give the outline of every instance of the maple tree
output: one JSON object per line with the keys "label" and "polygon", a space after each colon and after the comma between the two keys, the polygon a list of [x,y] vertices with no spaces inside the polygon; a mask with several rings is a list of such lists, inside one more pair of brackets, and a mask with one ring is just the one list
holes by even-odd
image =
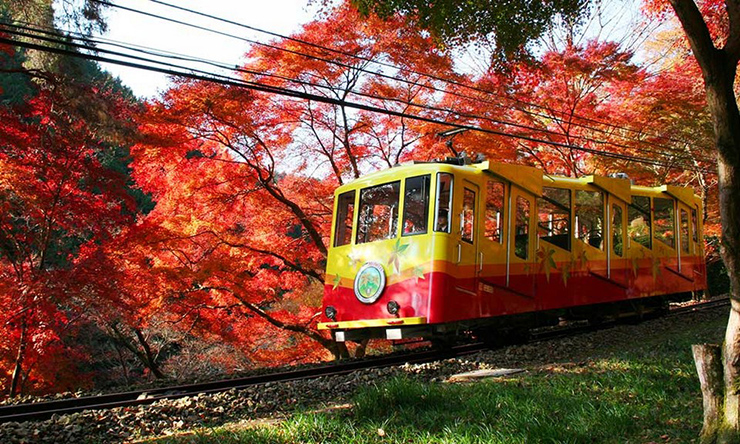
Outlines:
{"label": "maple tree", "polygon": [[[133,110],[131,101],[118,85],[92,64],[59,59],[57,66],[59,71],[26,68],[25,53],[3,44],[0,71],[12,81],[2,83],[0,94],[0,115],[4,125],[0,129],[0,207],[0,302],[3,312],[0,328],[5,339],[0,347],[1,387],[12,396],[25,391],[43,391],[52,388],[73,388],[87,377],[79,371],[88,353],[73,338],[78,337],[83,312],[72,307],[89,303],[87,287],[95,284],[99,276],[81,276],[74,262],[86,244],[105,241],[114,236],[121,227],[133,221],[137,206],[125,165],[127,153],[120,143],[131,135],[127,122]],[[111,298],[116,294],[110,291],[105,297]]]}
{"label": "maple tree", "polygon": [[[22,64],[26,56],[9,47],[0,47],[0,61],[9,77],[0,77],[0,118],[10,123],[0,131],[0,288],[0,304],[7,315],[0,328],[10,340],[0,345],[0,368],[5,374],[2,389],[15,395],[23,385],[32,390],[72,387],[81,368],[96,368],[103,360],[116,361],[129,381],[129,358],[137,360],[143,376],[165,377],[178,372],[172,365],[187,342],[226,344],[236,350],[234,357],[204,356],[202,362],[229,361],[224,366],[285,364],[347,354],[314,328],[321,300],[334,188],[363,174],[408,160],[431,160],[462,151],[500,160],[537,165],[549,173],[573,176],[624,171],[642,182],[699,184],[708,192],[715,177],[698,171],[708,165],[706,154],[709,117],[701,91],[693,86],[701,70],[686,54],[655,75],[640,67],[617,44],[594,41],[546,51],[535,59],[510,63],[504,72],[497,62],[481,77],[456,73],[450,55],[434,43],[435,39],[402,16],[364,17],[348,3],[339,6],[292,36],[250,48],[239,72],[244,81],[326,98],[327,102],[260,92],[203,81],[179,79],[169,91],[142,107],[93,65],[55,58],[52,69],[34,71],[38,84]],[[697,171],[677,171],[669,166],[630,161],[630,155],[662,160],[665,148],[697,167]],[[477,126],[498,134],[465,131],[450,138],[437,136],[445,127],[431,120]],[[593,155],[607,146],[628,157],[615,160]],[[390,115],[354,108],[348,102],[358,102],[389,110]],[[701,132],[687,121],[701,121]],[[555,148],[526,137],[556,144]]]}
{"label": "maple tree", "polygon": [[[342,353],[333,341],[314,330],[322,289],[334,187],[369,170],[393,165],[408,158],[413,143],[433,130],[401,116],[379,115],[352,109],[341,103],[335,105],[288,98],[202,82],[183,80],[150,106],[141,126],[145,141],[133,148],[135,180],[157,201],[157,207],[146,219],[148,247],[142,251],[152,259],[152,272],[162,275],[162,288],[152,291],[185,325],[198,316],[199,330],[221,331],[220,325],[232,326],[228,333],[264,359],[277,359],[256,351],[264,339],[257,333],[270,328],[273,351],[283,342],[295,356],[303,351]],[[433,101],[432,81],[414,71],[451,71],[451,61],[418,32],[403,27],[403,21],[364,23],[354,9],[344,4],[327,19],[306,24],[302,32],[285,39],[251,49],[242,72],[245,79],[276,87],[288,87],[339,100],[361,97],[400,113]],[[374,61],[386,61],[402,67],[385,76],[373,75]]]}
{"label": "maple tree", "polygon": [[64,107],[64,100],[55,96],[55,90],[44,89],[28,102],[22,113],[6,108],[2,109],[4,126],[0,131],[4,142],[0,148],[2,179],[3,210],[0,219],[2,294],[6,317],[3,324],[9,329],[5,346],[17,348],[9,390],[12,395],[18,391],[25,364],[32,368],[36,353],[52,353],[52,342],[63,349],[58,331],[69,326],[70,320],[61,308],[72,295],[65,284],[70,272],[70,261],[82,245],[92,239],[103,240],[129,219],[133,205],[131,197],[125,192],[125,179],[104,165],[99,156],[103,148],[82,124],[83,120]]}
{"label": "maple tree", "polygon": [[517,156],[515,161],[530,163],[548,173],[576,177],[593,174],[595,167],[593,153],[612,147],[616,138],[593,122],[610,121],[612,109],[622,104],[646,76],[645,72],[631,62],[632,54],[622,51],[616,43],[591,41],[580,47],[569,42],[561,51],[551,50],[546,52],[535,62],[518,62],[513,64],[506,73],[491,71],[487,77],[480,80],[480,86],[486,90],[494,77],[503,76],[510,79],[506,103],[510,109],[508,118],[515,124],[506,130],[511,133],[522,133],[537,137],[537,141],[522,140],[509,142],[516,144]]}

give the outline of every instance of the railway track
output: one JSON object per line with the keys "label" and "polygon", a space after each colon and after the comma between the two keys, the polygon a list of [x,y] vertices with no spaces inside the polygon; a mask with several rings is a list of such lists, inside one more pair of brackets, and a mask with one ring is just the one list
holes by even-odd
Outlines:
{"label": "railway track", "polygon": [[[150,404],[163,399],[174,399],[201,394],[215,393],[273,382],[283,382],[344,374],[363,369],[378,368],[408,363],[416,364],[463,356],[488,349],[488,345],[481,343],[474,343],[454,347],[444,350],[435,350],[396,355],[383,356],[370,359],[334,363],[318,367],[232,379],[110,394],[58,400],[26,404],[0,406],[0,423],[13,421],[17,422],[45,420],[55,415],[63,415],[88,410],[103,409]],[[532,341],[536,342],[596,330],[594,326],[576,325],[540,331],[532,335]],[[669,315],[674,315],[712,308],[729,304],[728,298],[672,308]]]}
{"label": "railway track", "polygon": [[363,369],[377,368],[410,363],[422,363],[465,355],[485,349],[483,344],[469,344],[451,348],[441,352],[435,350],[403,355],[395,355],[356,361],[343,362],[312,368],[225,380],[127,392],[26,404],[0,406],[0,423],[13,421],[17,422],[48,419],[55,415],[69,414],[91,409],[109,409],[117,407],[150,404],[163,399],[174,399],[201,394],[216,393],[232,389],[238,389],[270,382],[283,382],[344,374]]}

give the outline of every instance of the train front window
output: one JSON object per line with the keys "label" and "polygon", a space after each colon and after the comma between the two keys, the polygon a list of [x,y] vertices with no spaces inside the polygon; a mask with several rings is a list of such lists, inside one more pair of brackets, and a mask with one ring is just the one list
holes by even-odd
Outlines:
{"label": "train front window", "polygon": [[450,221],[449,219],[451,215],[450,211],[452,200],[453,176],[448,173],[437,173],[436,201],[435,224],[435,231],[449,233],[450,231]]}
{"label": "train front window", "polygon": [[658,240],[673,248],[675,247],[675,232],[674,209],[674,202],[672,199],[660,198],[654,198],[653,202],[654,206],[654,218],[655,230],[654,237]]}
{"label": "train front window", "polygon": [[487,180],[487,186],[485,216],[485,237],[494,242],[502,242],[502,237],[501,230],[503,218],[504,198],[504,184],[493,180]]}
{"label": "train front window", "polygon": [[692,237],[694,242],[698,242],[698,224],[697,209],[692,207],[691,212]]}
{"label": "train front window", "polygon": [[538,198],[538,234],[539,238],[559,247],[569,251],[571,249],[570,240],[571,199],[570,190],[546,187],[544,187],[542,197]]}
{"label": "train front window", "polygon": [[427,224],[429,209],[430,174],[424,176],[413,177],[405,179],[404,207],[403,226],[403,236],[427,233]]}
{"label": "train front window", "polygon": [[575,198],[575,233],[577,238],[593,247],[600,249],[604,248],[603,235],[603,215],[604,211],[603,200],[603,193],[596,191],[577,190]]}
{"label": "train front window", "polygon": [[359,215],[356,244],[366,243],[381,240],[395,238],[397,233],[400,190],[400,180],[389,183],[364,189],[360,191]]}
{"label": "train front window", "polygon": [[349,244],[351,240],[354,212],[355,190],[343,193],[338,198],[337,203],[336,224],[335,228],[334,245],[336,247]]}
{"label": "train front window", "polygon": [[632,201],[628,208],[628,234],[630,238],[647,248],[652,248],[651,235],[650,198],[646,196],[633,196]]}

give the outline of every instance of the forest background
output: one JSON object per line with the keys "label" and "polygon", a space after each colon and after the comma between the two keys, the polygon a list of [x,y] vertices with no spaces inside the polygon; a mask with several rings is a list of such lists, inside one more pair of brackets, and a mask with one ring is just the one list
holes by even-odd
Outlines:
{"label": "forest background", "polygon": [[[718,228],[716,159],[701,75],[678,23],[649,7],[633,28],[615,37],[584,31],[586,24],[564,21],[538,42],[532,56],[502,65],[489,55],[496,49],[484,40],[471,47],[475,67],[460,71],[458,55],[400,16],[388,21],[362,16],[348,3],[322,7],[317,19],[290,36],[272,36],[269,42],[243,42],[246,62],[230,75],[179,75],[162,95],[144,101],[99,67],[80,36],[105,25],[99,14],[105,2],[88,0],[80,10],[58,9],[56,21],[50,0],[24,0],[0,5],[0,308],[0,394],[15,396],[139,382],[154,378],[210,377],[254,368],[330,359],[337,350],[316,328],[322,293],[334,188],[363,174],[410,160],[432,160],[465,151],[500,161],[537,166],[549,174],[576,176],[625,172],[640,185],[676,184],[690,186],[704,199],[707,260],[713,265],[710,292],[721,292],[721,262],[716,252]],[[613,21],[620,10],[602,10],[596,3],[585,20],[592,24]],[[75,27],[63,34],[58,26],[60,13]],[[470,128],[449,138],[438,133],[452,128]],[[719,11],[703,10],[707,17],[722,25]]]}

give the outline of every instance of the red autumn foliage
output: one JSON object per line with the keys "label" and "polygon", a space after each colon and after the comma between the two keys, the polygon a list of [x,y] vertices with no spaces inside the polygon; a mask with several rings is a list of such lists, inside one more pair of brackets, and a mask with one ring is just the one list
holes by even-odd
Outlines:
{"label": "red autumn foliage", "polygon": [[[573,176],[626,172],[639,183],[650,185],[668,182],[693,185],[708,195],[716,178],[710,174],[663,165],[668,158],[676,165],[708,168],[706,150],[712,137],[696,67],[686,58],[655,72],[641,67],[614,42],[591,42],[544,53],[534,64],[514,64],[505,72],[492,70],[480,78],[454,72],[452,58],[400,18],[391,21],[363,20],[349,5],[341,5],[326,18],[310,23],[292,37],[249,49],[242,75],[245,80],[383,108],[406,116],[380,114],[354,108],[182,79],[160,98],[134,109],[120,96],[97,85],[71,86],[67,83],[42,89],[21,108],[0,107],[0,177],[0,308],[0,334],[9,339],[0,343],[0,391],[9,392],[13,373],[18,376],[15,392],[56,390],[80,386],[81,367],[100,358],[83,346],[89,328],[137,359],[147,375],[166,376],[167,342],[155,340],[166,330],[184,338],[229,344],[240,351],[243,360],[222,355],[202,358],[227,368],[245,364],[274,365],[328,358],[342,352],[314,328],[321,296],[334,188],[363,174],[409,160],[431,160],[459,151],[483,154],[490,159],[536,165],[549,173]],[[138,138],[131,150],[131,175],[103,162],[113,145],[126,142],[114,128],[124,120],[136,121]],[[481,127],[492,132],[466,131],[448,139],[436,134],[450,127],[426,122],[407,115]],[[151,213],[139,214],[130,194],[131,180],[156,203]],[[602,150],[627,156],[620,159],[596,155]],[[660,160],[660,166],[638,160]]]}
{"label": "red autumn foliage", "polygon": [[43,391],[52,388],[74,387],[81,383],[75,361],[83,352],[68,338],[74,336],[76,318],[81,315],[63,308],[83,302],[86,285],[95,283],[99,276],[78,274],[73,262],[80,248],[91,242],[105,242],[116,234],[120,226],[130,222],[134,204],[125,187],[125,176],[107,167],[103,160],[106,144],[75,111],[76,102],[63,94],[61,87],[39,89],[38,94],[20,108],[0,107],[1,121],[0,138],[4,141],[0,147],[0,206],[0,296],[4,314],[0,327],[5,338],[0,349],[0,366],[3,370],[2,388],[12,394],[24,387],[31,391]]}

